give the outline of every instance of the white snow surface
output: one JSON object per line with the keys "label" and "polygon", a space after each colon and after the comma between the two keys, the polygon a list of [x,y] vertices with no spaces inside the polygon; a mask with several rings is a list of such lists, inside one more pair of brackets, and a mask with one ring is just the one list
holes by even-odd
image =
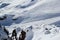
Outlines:
{"label": "white snow surface", "polygon": [[[0,20],[0,24],[1,24],[6,27],[7,30],[9,31],[10,35],[9,35],[10,37],[12,32],[15,28],[16,30],[18,35],[17,36],[18,38],[22,29],[26,32],[26,36],[25,40],[60,40],[60,25],[56,26],[58,25],[52,24],[59,21],[60,24],[60,0],[0,0],[0,18],[3,18],[5,15],[7,18],[3,20]],[[1,37],[2,39],[4,35],[5,36],[4,39],[6,36],[2,29],[0,29],[0,33],[2,36],[0,36],[0,39],[1,40]],[[10,4],[2,8],[1,5],[4,3]],[[47,27],[48,30],[46,30]],[[1,34],[4,33],[3,35]],[[31,27],[32,25],[32,29]],[[27,31],[28,29],[28,33]]]}

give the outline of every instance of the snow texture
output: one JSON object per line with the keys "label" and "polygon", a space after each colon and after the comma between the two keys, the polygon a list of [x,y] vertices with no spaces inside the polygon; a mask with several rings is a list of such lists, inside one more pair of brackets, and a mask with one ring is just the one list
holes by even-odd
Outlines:
{"label": "snow texture", "polygon": [[[19,36],[21,35],[22,29],[25,33],[26,31],[25,39],[23,40],[60,40],[60,0],[0,0],[0,40],[5,40],[3,39],[7,40],[5,39],[10,40],[11,40],[11,39],[12,37],[11,38],[13,30],[16,29],[17,36],[17,40],[19,40]],[[9,34],[8,36],[4,30],[4,27],[8,30]],[[12,40],[16,40],[14,39],[12,39]]]}

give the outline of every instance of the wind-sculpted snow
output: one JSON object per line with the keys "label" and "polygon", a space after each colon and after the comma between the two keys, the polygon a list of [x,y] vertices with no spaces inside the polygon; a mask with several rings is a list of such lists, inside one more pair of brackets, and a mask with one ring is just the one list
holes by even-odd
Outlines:
{"label": "wind-sculpted snow", "polygon": [[51,23],[57,26],[58,27],[60,27],[60,21],[55,21],[57,22]]}
{"label": "wind-sculpted snow", "polygon": [[[22,30],[27,33],[26,34],[25,37],[26,35],[25,40],[56,40],[60,39],[59,36],[60,38],[59,34],[60,36],[60,27],[59,29],[60,25],[60,0],[0,0],[0,23],[1,25],[6,27],[6,28],[9,32],[9,37],[13,38],[11,37],[12,35],[12,33],[15,28],[16,30],[16,31],[18,35],[17,34],[17,39],[19,40],[19,34],[21,37],[20,33],[21,35]],[[3,34],[4,31],[0,31],[0,35],[1,33],[2,32]]]}
{"label": "wind-sculpted snow", "polygon": [[[34,4],[36,4],[37,0],[31,0],[29,1],[28,1],[22,4],[17,6],[19,8],[20,5],[20,8],[26,8],[33,5]],[[28,2],[28,3],[27,4],[27,2]]]}
{"label": "wind-sculpted snow", "polygon": [[[31,16],[28,15],[30,14],[23,16],[25,17],[21,16],[20,16],[16,18],[15,19],[13,15],[7,15],[7,18],[1,18],[0,17],[0,23],[5,26],[9,26],[10,25],[14,23],[18,24],[21,23],[26,23],[34,21],[38,21],[48,19],[58,17],[60,16],[60,13],[55,13],[57,14],[50,14],[40,15],[32,16],[30,13]],[[1,20],[1,19],[5,19],[3,20]],[[4,17],[4,16],[3,15],[3,17]],[[8,24],[9,25],[7,25],[7,24]]]}
{"label": "wind-sculpted snow", "polygon": [[[44,1],[43,0],[41,1],[42,2],[42,4],[39,4],[40,2],[37,1],[36,4],[37,6],[34,9],[33,6],[35,6],[35,4],[32,5],[33,5],[26,8],[25,9],[23,8],[23,9],[17,8],[15,6],[20,5],[19,3],[15,5],[12,3],[12,4],[10,4],[10,5],[2,9],[0,9],[1,10],[1,15],[4,15],[4,14],[15,15],[16,18],[22,16],[22,18],[24,18],[24,21],[27,21],[28,20],[28,22],[33,20],[34,21],[34,20],[40,20],[42,18],[42,19],[45,19],[46,17],[47,16],[48,19],[50,17],[50,14],[54,16],[55,14],[60,15],[58,14],[59,12],[58,12],[59,11],[59,5],[60,5],[60,2],[55,2],[59,0],[55,0],[53,1],[51,0],[51,1],[46,0],[46,1],[48,1],[48,2],[45,2],[45,0]],[[51,10],[51,12],[49,12],[48,10]],[[27,5],[30,5],[25,2]],[[25,4],[23,3],[24,5],[23,5],[24,6]],[[38,6],[37,4],[39,4]],[[53,10],[56,10],[56,11]],[[55,4],[57,4],[55,5]],[[40,8],[40,7],[42,7]],[[10,10],[8,11],[8,10]],[[56,11],[58,11],[56,12]],[[2,13],[4,13],[2,14]],[[45,16],[45,15],[47,15]],[[40,18],[40,17],[42,17]],[[30,2],[29,2],[30,3]],[[44,2],[44,3],[43,2]],[[12,4],[13,4],[13,5]],[[21,5],[22,5],[22,4]],[[52,6],[51,5],[52,5]],[[51,7],[50,6],[51,6]],[[32,8],[32,9],[31,8]],[[53,15],[54,14],[54,15]],[[36,19],[37,18],[37,19]]]}
{"label": "wind-sculpted snow", "polygon": [[3,7],[10,5],[8,3],[4,3],[0,5],[0,9],[3,8],[5,8]]}

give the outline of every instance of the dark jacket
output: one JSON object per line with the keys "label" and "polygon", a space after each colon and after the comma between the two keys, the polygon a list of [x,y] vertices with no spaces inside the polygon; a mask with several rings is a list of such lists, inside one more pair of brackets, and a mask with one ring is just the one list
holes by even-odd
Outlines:
{"label": "dark jacket", "polygon": [[24,40],[26,36],[26,32],[22,30],[21,33],[20,37],[19,35],[19,40]]}
{"label": "dark jacket", "polygon": [[12,36],[17,36],[16,29],[14,29],[12,33]]}

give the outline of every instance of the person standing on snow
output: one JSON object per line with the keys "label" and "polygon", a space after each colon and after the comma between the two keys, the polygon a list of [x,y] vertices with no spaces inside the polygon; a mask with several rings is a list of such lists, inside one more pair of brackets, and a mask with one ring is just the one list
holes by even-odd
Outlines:
{"label": "person standing on snow", "polygon": [[21,33],[20,37],[19,35],[19,40],[25,40],[26,34],[26,32],[22,30]]}
{"label": "person standing on snow", "polygon": [[16,29],[14,29],[12,33],[12,34],[11,38],[14,39],[15,38],[17,40],[17,36]]}

